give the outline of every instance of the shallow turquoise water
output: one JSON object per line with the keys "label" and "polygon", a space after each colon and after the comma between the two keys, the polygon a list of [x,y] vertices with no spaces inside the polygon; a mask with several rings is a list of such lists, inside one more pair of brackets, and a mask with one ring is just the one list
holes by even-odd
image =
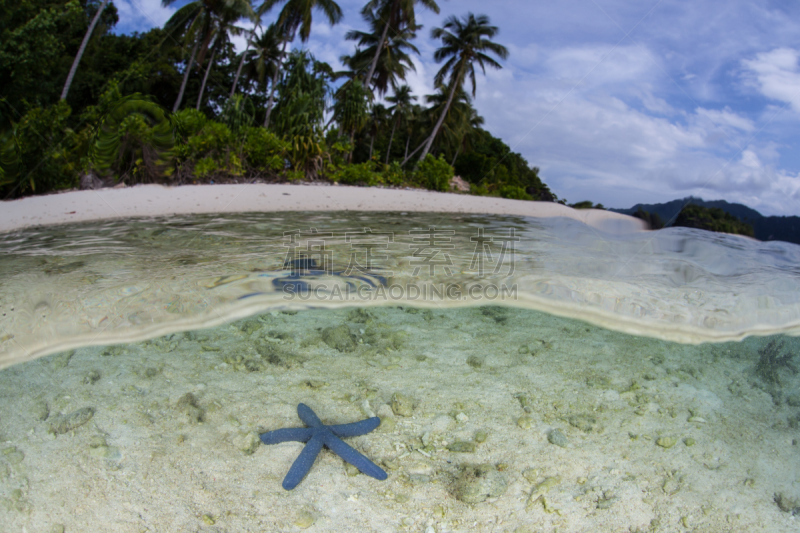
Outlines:
{"label": "shallow turquoise water", "polygon": [[[16,531],[84,530],[167,530],[292,531],[309,524],[317,531],[541,531],[792,531],[800,494],[800,384],[795,336],[800,308],[799,247],[677,229],[654,233],[601,230],[563,219],[427,215],[299,214],[190,217],[109,222],[27,230],[5,235],[0,245],[1,371],[0,521]],[[289,493],[279,486],[301,445],[257,446],[258,432],[300,424],[295,411],[298,402],[309,403],[326,423],[343,423],[378,414],[384,420],[378,431],[350,442],[390,472],[385,483],[355,474],[325,450],[301,486]],[[489,464],[506,486],[479,502],[465,502],[462,489],[474,464]],[[740,342],[703,342],[744,337]],[[396,399],[408,398],[408,411]]]}

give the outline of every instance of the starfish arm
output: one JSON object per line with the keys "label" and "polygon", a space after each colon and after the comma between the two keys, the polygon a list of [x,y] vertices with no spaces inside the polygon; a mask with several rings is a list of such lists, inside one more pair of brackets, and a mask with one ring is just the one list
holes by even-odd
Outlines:
{"label": "starfish arm", "polygon": [[348,437],[364,435],[374,430],[380,425],[381,421],[379,417],[372,417],[358,422],[345,424],[327,426],[327,428],[333,432],[337,437]]}
{"label": "starfish arm", "polygon": [[328,433],[324,438],[324,444],[343,459],[357,468],[363,473],[379,480],[384,480],[388,477],[385,471],[379,467],[362,454],[344,442],[332,433]]}
{"label": "starfish arm", "polygon": [[310,470],[323,446],[323,440],[322,435],[315,434],[308,442],[296,459],[287,474],[282,484],[283,488],[288,491],[294,489],[302,480]]}
{"label": "starfish arm", "polygon": [[293,441],[306,442],[311,438],[313,433],[311,428],[283,428],[260,434],[260,440],[265,444],[275,444],[288,441]]}
{"label": "starfish arm", "polygon": [[299,418],[309,427],[319,427],[324,426],[320,420],[310,407],[302,403],[301,402],[298,406],[297,410]]}

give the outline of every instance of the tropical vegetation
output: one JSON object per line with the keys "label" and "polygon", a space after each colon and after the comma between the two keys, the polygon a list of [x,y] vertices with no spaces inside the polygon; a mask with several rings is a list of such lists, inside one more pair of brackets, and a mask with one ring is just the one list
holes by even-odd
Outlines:
{"label": "tropical vegetation", "polygon": [[711,231],[743,235],[753,237],[754,231],[751,225],[741,221],[732,215],[716,207],[704,207],[692,204],[684,206],[680,212],[673,226],[678,226],[701,229]]}
{"label": "tropical vegetation", "polygon": [[[470,184],[472,193],[520,199],[557,201],[529,162],[483,128],[484,121],[474,106],[478,74],[489,68],[500,69],[509,51],[496,40],[500,32],[485,15],[448,16],[430,35],[440,44],[433,57],[442,66],[435,76],[433,95],[413,95],[406,79],[420,53],[414,42],[422,28],[416,16],[420,8],[439,14],[440,7],[434,0],[367,0],[361,12],[363,27],[346,33],[354,51],[340,58],[344,69],[339,72],[304,47],[317,23],[342,23],[342,10],[334,0],[193,0],[179,7],[163,27],[124,36],[111,32],[121,16],[112,0],[0,0],[0,198],[6,199],[76,187],[80,184],[161,183],[327,180],[349,184],[397,186],[448,190],[455,174]],[[246,49],[238,54],[231,40],[238,35],[246,39]]]}

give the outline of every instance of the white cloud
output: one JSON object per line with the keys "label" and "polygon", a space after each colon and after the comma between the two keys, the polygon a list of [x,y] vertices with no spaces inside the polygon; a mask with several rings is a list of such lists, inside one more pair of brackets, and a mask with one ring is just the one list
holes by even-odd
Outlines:
{"label": "white cloud", "polygon": [[753,122],[749,119],[733,112],[727,107],[722,110],[712,110],[700,108],[696,109],[696,114],[703,119],[707,120],[712,124],[723,127],[729,127],[743,131],[750,132],[755,129]]}
{"label": "white cloud", "polygon": [[527,43],[522,46],[520,46],[514,43],[508,43],[507,47],[509,50],[509,62],[517,67],[528,68],[532,68],[537,67],[540,60],[540,47],[535,43]]}
{"label": "white cloud", "polygon": [[544,62],[549,71],[558,79],[574,84],[596,87],[607,85],[639,82],[644,79],[652,78],[655,74],[654,68],[656,61],[648,50],[639,46],[612,46],[602,43],[556,49],[550,52]]}
{"label": "white cloud", "polygon": [[797,62],[800,58],[800,51],[789,48],[779,48],[768,52],[756,54],[755,59],[742,60],[742,64],[752,78],[751,83],[755,84],[760,92],[768,98],[787,103],[796,111],[800,111],[800,69]]}
{"label": "white cloud", "polygon": [[115,0],[114,3],[118,11],[119,17],[119,22],[115,28],[115,31],[121,33],[128,33],[134,31],[143,31],[147,28],[160,27],[175,13],[176,9],[172,7],[163,7],[160,0]]}
{"label": "white cloud", "polygon": [[[800,177],[789,172],[776,169],[780,156],[774,143],[749,143],[757,127],[751,119],[726,107],[720,110],[699,107],[674,118],[651,115],[648,109],[638,110],[615,96],[596,90],[577,89],[571,92],[540,80],[515,80],[512,85],[506,77],[487,76],[485,87],[479,87],[478,105],[490,131],[505,131],[503,137],[515,151],[522,153],[531,163],[541,168],[541,176],[558,195],[572,201],[588,199],[615,207],[628,207],[639,202],[664,201],[691,194],[743,202],[766,213],[787,213],[795,211],[800,193]],[[503,94],[503,98],[495,98],[495,93]]]}
{"label": "white cloud", "polygon": [[411,89],[413,94],[418,97],[417,104],[425,105],[424,96],[434,93],[433,81],[433,77],[436,71],[433,63],[423,63],[418,57],[411,57],[416,69],[416,71],[408,71],[405,82]]}
{"label": "white cloud", "polygon": [[244,30],[240,35],[232,35],[230,39],[234,46],[236,53],[242,53],[245,49],[247,45],[247,41],[250,36],[250,33],[256,25],[251,20],[244,19],[237,22],[235,25]]}

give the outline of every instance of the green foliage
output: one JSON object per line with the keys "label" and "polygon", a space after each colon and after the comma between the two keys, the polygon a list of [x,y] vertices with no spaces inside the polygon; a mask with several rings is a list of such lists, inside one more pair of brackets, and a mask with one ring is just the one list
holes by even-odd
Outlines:
{"label": "green foliage", "polygon": [[576,209],[595,209],[606,210],[602,203],[595,204],[591,201],[587,200],[586,201],[576,202],[578,203],[569,204],[569,207]]}
{"label": "green foliage", "polygon": [[371,161],[358,164],[349,164],[339,168],[328,176],[333,181],[348,185],[360,185],[373,186],[382,183],[382,175],[374,171],[374,165]]}
{"label": "green foliage", "polygon": [[315,129],[313,130],[299,133],[286,137],[288,144],[287,157],[294,170],[307,172],[312,179],[320,172],[325,151],[325,146],[320,132]]}
{"label": "green foliage", "polygon": [[[371,1],[362,10],[362,16],[372,31],[366,32],[351,29],[344,37],[348,40],[357,41],[357,50],[350,56],[344,56],[340,59],[352,72],[360,74],[363,79],[368,73],[378,51],[377,61],[372,77],[366,84],[373,87],[380,94],[385,94],[390,84],[395,89],[399,80],[405,80],[409,70],[416,70],[410,55],[412,53],[419,55],[419,51],[410,41],[416,37],[416,31],[423,26],[415,24],[413,13],[413,2],[399,1],[379,2]],[[386,24],[393,28],[389,38],[382,40]]]}
{"label": "green foliage", "polygon": [[383,177],[384,182],[390,185],[399,186],[403,184],[407,181],[406,174],[399,162],[395,161],[390,164],[384,166]]}
{"label": "green foliage", "polygon": [[[106,7],[82,57],[66,103],[57,103],[66,76],[91,20],[103,0],[0,0],[0,103],[0,154],[0,192],[4,198],[76,186],[80,172],[93,168],[129,182],[206,179],[228,176],[281,176],[291,180],[314,178],[324,171],[326,177],[344,183],[405,185],[413,182],[436,190],[448,190],[453,163],[475,193],[515,197],[550,195],[536,171],[498,139],[479,128],[481,120],[466,93],[459,89],[432,148],[438,158],[425,158],[413,172],[399,163],[429,136],[450,94],[444,89],[432,97],[429,111],[415,103],[409,87],[394,87],[413,66],[409,55],[416,52],[412,40],[419,28],[413,18],[414,2],[370,2],[366,9],[369,32],[350,32],[360,46],[345,62],[350,80],[332,97],[331,81],[340,75],[305,51],[280,52],[285,39],[301,27],[310,30],[310,18],[297,19],[293,14],[336,5],[330,2],[289,2],[271,31],[254,31],[254,40],[233,97],[229,97],[239,61],[228,36],[237,32],[230,24],[253,5],[243,0],[184,3],[164,27],[127,35],[110,33],[119,16],[112,2]],[[500,50],[484,40],[495,30],[477,27],[489,21],[465,19],[444,28],[455,32],[456,41],[443,39],[457,63],[450,66],[460,84],[471,81],[469,62],[494,66],[486,57],[462,58],[462,45],[496,56]],[[199,36],[198,54],[187,78],[182,110],[171,115],[163,110],[174,106],[192,48]],[[262,128],[273,80],[277,80],[270,132]],[[199,112],[194,109],[213,50],[213,61]],[[373,91],[381,94],[392,87],[395,94],[386,97],[392,109],[374,103]],[[370,82],[363,80],[379,47],[378,65]],[[478,30],[474,35],[456,31],[465,24]],[[387,22],[393,30],[379,48]],[[326,126],[330,111],[335,116],[334,129]],[[420,5],[435,6],[433,0],[424,0]],[[479,41],[459,41],[471,35]]]}
{"label": "green foliage", "polygon": [[338,131],[334,131],[326,141],[329,146],[328,154],[334,166],[341,166],[345,164],[345,160],[348,154],[353,151],[353,146],[347,139],[341,138],[337,138]]}
{"label": "green foliage", "polygon": [[452,166],[445,161],[443,157],[436,158],[429,153],[424,160],[419,163],[415,176],[415,180],[422,185],[431,190],[445,192],[449,190],[449,183],[454,175],[454,170]]}
{"label": "green foliage", "polygon": [[326,102],[329,92],[329,74],[322,64],[316,61],[311,54],[305,51],[296,51],[289,55],[286,65],[286,73],[284,78],[278,86],[279,101],[274,110],[274,118],[271,123],[276,133],[287,138],[299,135],[308,137],[310,131],[321,128]]}
{"label": "green foliage", "polygon": [[367,92],[360,80],[356,79],[352,79],[344,84],[336,94],[336,100],[333,107],[334,118],[339,125],[341,130],[352,136],[356,132],[360,130],[366,125],[369,118],[369,100]]}
{"label": "green foliage", "polygon": [[[236,138],[227,125],[214,121],[206,121],[197,133],[190,134],[182,144],[176,150],[179,172],[181,179],[205,178],[218,172],[222,172],[234,175],[241,175],[241,164],[238,169],[232,162],[230,155],[236,148]],[[191,123],[188,129],[193,129],[200,121],[197,115],[191,116],[187,113],[184,118],[188,119],[185,124]]]}
{"label": "green foliage", "polygon": [[293,182],[302,181],[305,177],[305,173],[301,170],[288,170],[285,175],[288,181]]}
{"label": "green foliage", "polygon": [[640,219],[646,222],[648,227],[653,230],[660,229],[664,227],[664,223],[662,219],[658,213],[645,211],[640,206],[636,212],[632,216]]}
{"label": "green foliage", "polygon": [[223,107],[220,117],[221,122],[227,125],[236,136],[242,129],[252,126],[254,121],[255,109],[250,99],[245,96],[239,95],[235,95],[228,99]]}
{"label": "green foliage", "polygon": [[[7,98],[21,115],[31,107],[52,105],[58,100],[69,69],[86,31],[100,4],[100,0],[0,0],[0,98]],[[74,111],[71,121],[78,117],[85,106],[94,102],[111,75],[129,64],[129,60],[118,61],[119,57],[100,43],[109,39],[109,30],[118,20],[116,7],[111,2],[104,10],[99,23],[95,28],[73,83],[76,93],[70,92],[69,103]],[[123,39],[130,43],[130,37]]]}
{"label": "green foliage", "polygon": [[288,149],[288,143],[280,139],[276,135],[261,127],[251,127],[246,130],[245,139],[243,146],[243,155],[248,165],[255,170],[278,172],[284,169],[285,165],[285,155]]}
{"label": "green foliage", "polygon": [[521,200],[534,200],[531,196],[525,192],[525,190],[518,186],[512,185],[502,185],[499,189],[499,193],[502,198]]}
{"label": "green foliage", "polygon": [[262,127],[249,127],[241,129],[237,137],[226,124],[210,120],[206,120],[202,113],[185,110],[175,114],[173,122],[186,140],[176,148],[177,162],[182,179],[205,178],[219,174],[230,176],[241,176],[251,172],[279,173],[284,170],[289,144]]}
{"label": "green foliage", "polygon": [[195,109],[187,108],[174,113],[171,117],[176,135],[181,141],[185,141],[190,137],[199,133],[205,125],[207,121],[205,114]]}
{"label": "green foliage", "polygon": [[63,64],[68,61],[67,46],[77,36],[86,18],[78,0],[57,4],[32,0],[24,0],[17,5],[11,2],[3,2],[3,10],[10,9],[3,14],[2,34],[0,32],[0,81],[0,96],[15,104],[23,101],[30,105],[47,105],[56,101],[64,82],[70,64]]}
{"label": "green foliage", "polygon": [[214,121],[207,121],[197,133],[189,137],[185,144],[186,151],[185,154],[188,158],[199,158],[210,156],[218,160],[224,157],[235,145],[235,137],[227,125]]}
{"label": "green foliage", "polygon": [[470,184],[470,194],[478,196],[489,196],[490,192],[487,186],[483,183],[479,183],[475,184]]}
{"label": "green foliage", "polygon": [[102,118],[94,140],[91,156],[92,163],[99,171],[112,172],[118,181],[126,180],[133,183],[157,181],[167,175],[170,169],[167,163],[171,156],[171,150],[174,144],[173,127],[163,108],[140,94],[133,94],[119,99]]}
{"label": "green foliage", "polygon": [[11,198],[33,193],[41,194],[60,189],[72,187],[77,184],[82,151],[79,136],[65,125],[71,111],[66,102],[59,102],[53,106],[32,108],[16,123],[10,122],[10,128],[0,134],[1,151],[0,166],[2,173],[0,177],[0,198]]}
{"label": "green foliage", "polygon": [[200,178],[204,178],[213,173],[217,172],[219,168],[214,158],[210,157],[203,157],[196,162],[194,166],[194,175]]}
{"label": "green foliage", "polygon": [[753,237],[754,233],[752,226],[741,221],[719,208],[707,208],[699,206],[693,204],[689,204],[682,209],[673,226],[680,226],[734,234],[738,234]]}
{"label": "green foliage", "polygon": [[87,106],[83,111],[81,115],[81,122],[92,124],[97,124],[102,120],[104,116],[112,110],[122,98],[122,94],[117,80],[111,80],[99,97],[96,105]]}
{"label": "green foliage", "polygon": [[[456,161],[455,167],[456,173],[472,185],[471,190],[472,194],[478,194],[485,189],[487,194],[493,190],[500,190],[504,185],[518,187],[526,193],[529,199],[552,201],[554,197],[547,187],[540,179],[538,175],[538,168],[529,166],[527,162],[520,154],[512,152],[510,148],[501,140],[493,136],[485,130],[478,128],[474,133],[471,150],[459,156]],[[482,187],[474,187],[482,183]]]}
{"label": "green foliage", "polygon": [[304,51],[291,53],[286,67],[288,71],[284,79],[278,87],[279,101],[275,108],[275,119],[271,122],[274,131],[288,142],[287,158],[293,169],[302,171],[312,178],[321,171],[325,150],[322,125],[325,103],[329,90],[330,69],[315,60],[310,53]]}

